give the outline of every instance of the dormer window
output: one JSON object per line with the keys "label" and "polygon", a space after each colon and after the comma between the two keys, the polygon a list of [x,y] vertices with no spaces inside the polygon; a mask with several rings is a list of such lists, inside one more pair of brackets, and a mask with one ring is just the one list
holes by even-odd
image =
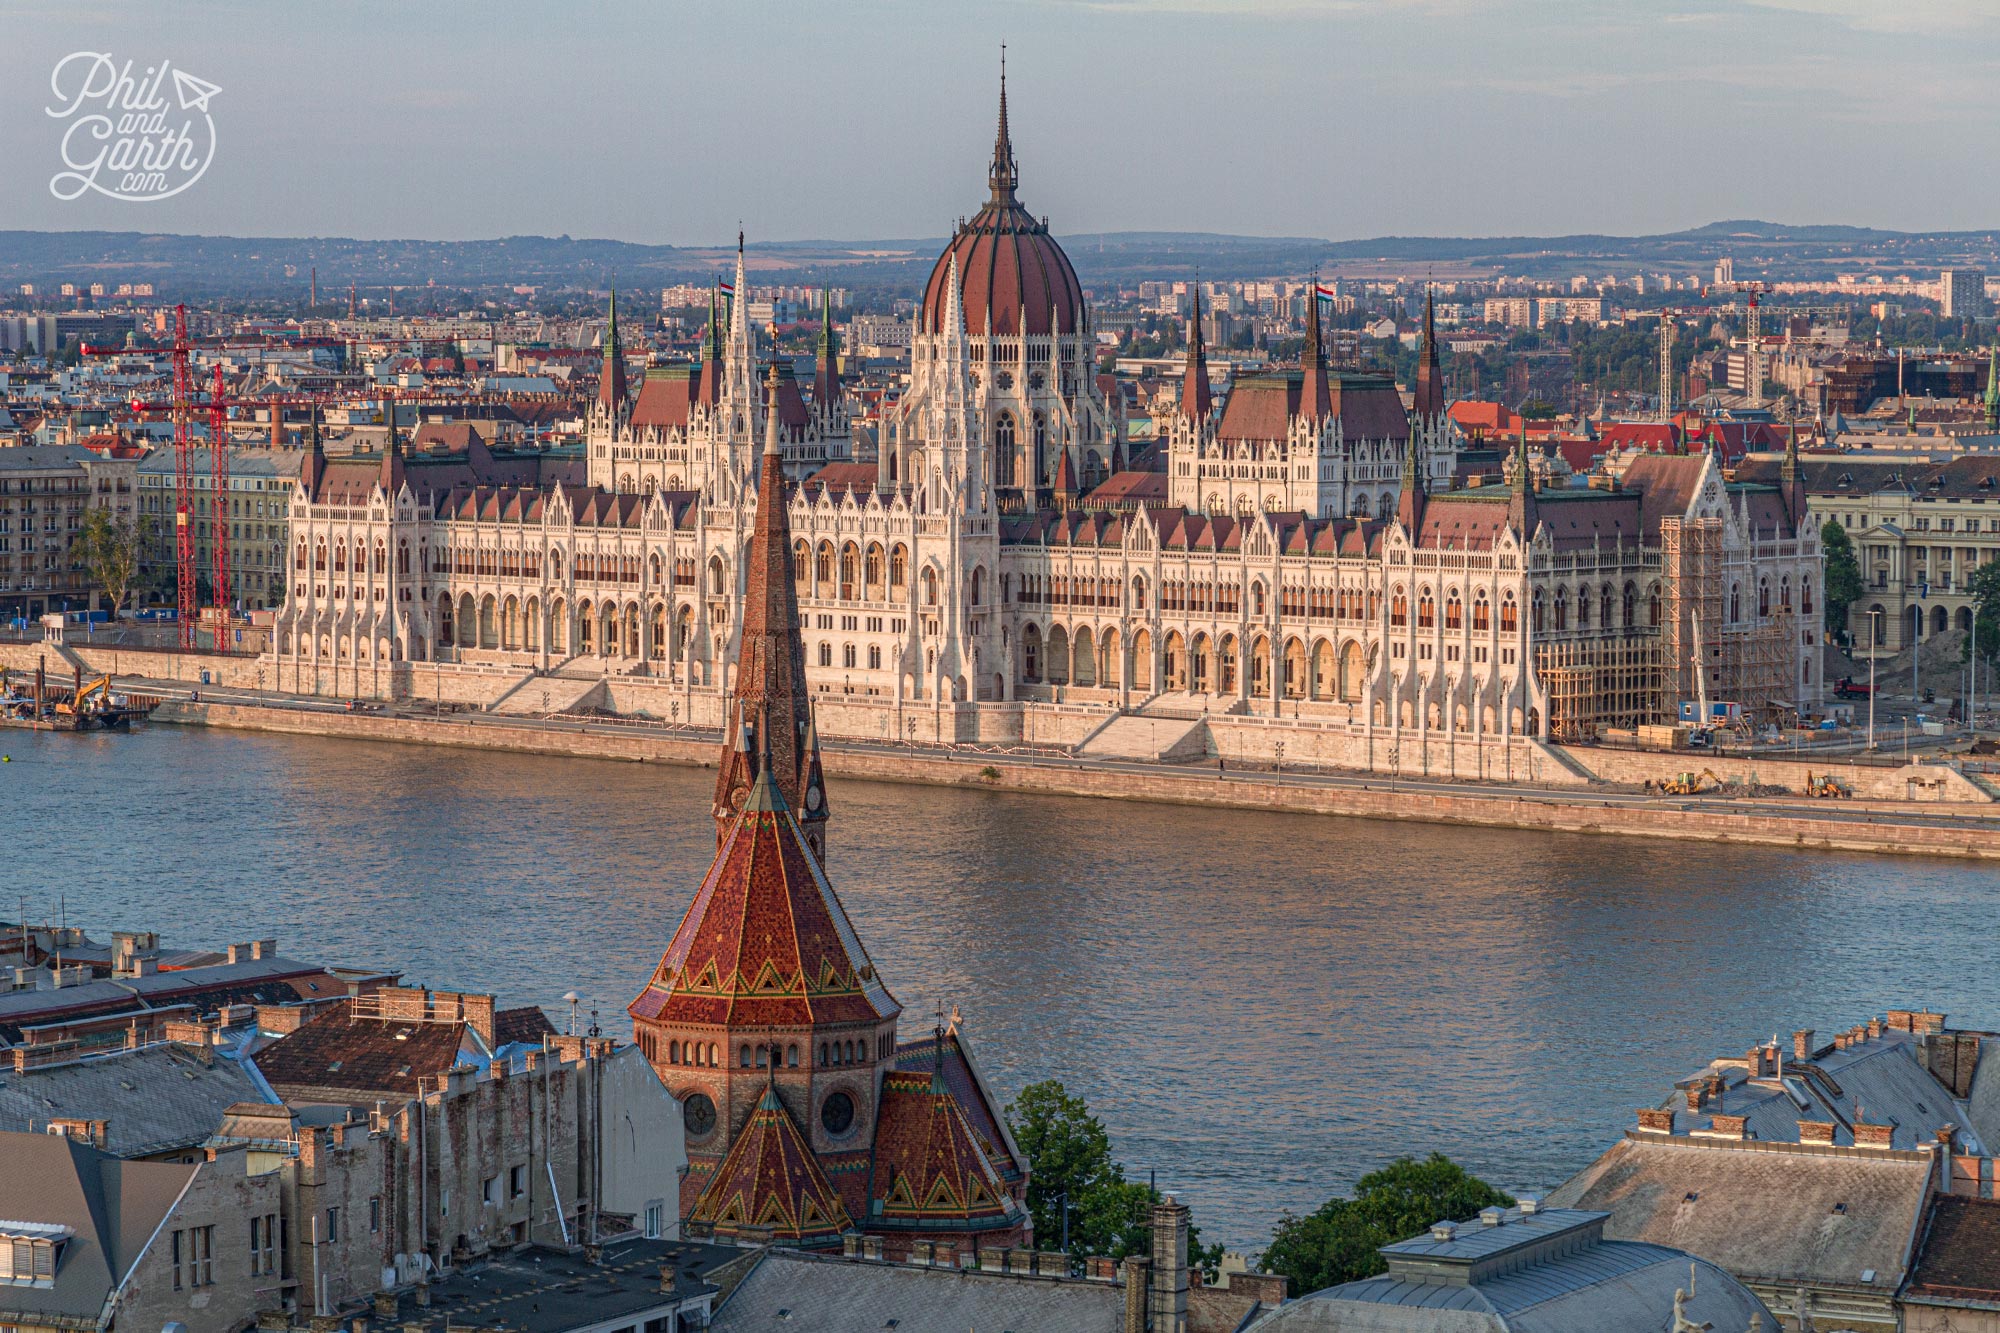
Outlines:
{"label": "dormer window", "polygon": [[51,1287],[62,1247],[74,1233],[65,1225],[25,1222],[0,1223],[0,1283],[20,1286]]}

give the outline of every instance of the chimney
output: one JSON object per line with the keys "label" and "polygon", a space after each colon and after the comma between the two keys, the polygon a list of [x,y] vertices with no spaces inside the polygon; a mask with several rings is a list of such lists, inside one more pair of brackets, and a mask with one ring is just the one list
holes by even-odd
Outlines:
{"label": "chimney", "polygon": [[1675,1113],[1672,1109],[1640,1108],[1638,1112],[1638,1127],[1642,1132],[1670,1134],[1674,1133]]}
{"label": "chimney", "polygon": [[1150,1312],[1152,1333],[1187,1333],[1187,1315],[1189,1280],[1188,1244],[1189,1210],[1171,1194],[1153,1205],[1151,1216],[1151,1287]]}
{"label": "chimney", "polygon": [[396,1320],[399,1313],[399,1298],[394,1291],[379,1291],[373,1295],[373,1308],[375,1317],[386,1325]]}
{"label": "chimney", "polygon": [[1805,1062],[1812,1058],[1815,1050],[1813,1030],[1807,1029],[1796,1031],[1792,1034],[1793,1042],[1793,1057],[1796,1062]]}
{"label": "chimney", "polygon": [[1035,1252],[1024,1247],[1014,1247],[1007,1252],[1007,1270],[1011,1276],[1032,1276],[1034,1272]]}
{"label": "chimney", "polygon": [[1719,1115],[1711,1115],[1711,1133],[1715,1137],[1740,1140],[1746,1138],[1747,1117],[1739,1115]]}
{"label": "chimney", "polygon": [[260,960],[274,958],[277,951],[277,939],[265,939],[252,942],[251,947],[251,958]]}
{"label": "chimney", "polygon": [[1037,1256],[1036,1271],[1041,1277],[1067,1278],[1071,1275],[1069,1255],[1061,1251],[1042,1252]]}
{"label": "chimney", "polygon": [[913,1243],[908,1260],[911,1265],[927,1267],[933,1263],[935,1250],[934,1243],[927,1241],[920,1240]]}
{"label": "chimney", "polygon": [[496,1041],[495,1016],[495,998],[491,995],[467,995],[462,997],[465,1021],[475,1030],[490,1050]]}
{"label": "chimney", "polygon": [[869,1235],[861,1237],[861,1249],[862,1257],[868,1260],[879,1262],[884,1258],[882,1237],[873,1235]]}
{"label": "chimney", "polygon": [[1087,1256],[1085,1260],[1087,1279],[1092,1281],[1111,1282],[1116,1280],[1116,1262],[1105,1256]]}
{"label": "chimney", "polygon": [[850,1231],[842,1234],[842,1249],[843,1257],[852,1260],[860,1257],[861,1249],[861,1238],[858,1233]]}
{"label": "chimney", "polygon": [[1870,1039],[1878,1039],[1883,1035],[1884,1025],[1881,1019],[1872,1017],[1867,1026],[1867,1034]]}
{"label": "chimney", "polygon": [[1832,1122],[1800,1120],[1798,1126],[1801,1144],[1831,1145],[1834,1143],[1835,1126]]}
{"label": "chimney", "polygon": [[416,1287],[415,1295],[416,1303],[419,1308],[428,1309],[431,1304],[431,1296],[429,1284],[425,1281],[419,1281]]}
{"label": "chimney", "polygon": [[1893,1127],[1889,1125],[1866,1124],[1857,1122],[1853,1127],[1855,1146],[1875,1150],[1887,1150],[1893,1148]]}
{"label": "chimney", "polygon": [[1706,1079],[1698,1079],[1686,1088],[1685,1093],[1686,1109],[1692,1112],[1698,1112],[1704,1109],[1707,1101],[1708,1089]]}
{"label": "chimney", "polygon": [[1936,1129],[1935,1136],[1941,1151],[1947,1158],[1954,1152],[1957,1130],[1955,1124],[1947,1122]]}
{"label": "chimney", "polygon": [[1150,1261],[1145,1257],[1133,1255],[1124,1260],[1125,1302],[1123,1333],[1149,1333],[1148,1323],[1150,1276]]}

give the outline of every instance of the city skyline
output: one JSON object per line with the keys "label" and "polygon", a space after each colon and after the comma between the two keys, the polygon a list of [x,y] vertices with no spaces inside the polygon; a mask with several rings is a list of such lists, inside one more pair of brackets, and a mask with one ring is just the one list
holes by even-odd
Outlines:
{"label": "city skyline", "polygon": [[[39,5],[16,14],[20,38],[0,60],[0,148],[23,167],[10,223],[21,228],[448,239],[544,234],[701,246],[730,240],[738,225],[769,241],[941,236],[963,209],[977,147],[990,140],[1000,44],[1008,44],[1023,201],[1070,234],[1159,229],[1279,236],[1654,234],[1733,217],[1916,230],[1979,229],[2000,199],[1970,132],[2000,102],[1978,44],[2000,26],[1993,3],[1869,6],[1829,0],[1686,4],[1665,15],[1622,4],[1568,4],[1549,14],[1481,0],[1147,0],[999,5],[941,33],[903,0],[883,0],[827,15],[780,5],[668,14],[610,5],[555,33],[504,10],[477,28],[373,5],[306,17],[216,3],[192,26],[125,5],[82,14]],[[63,163],[50,74],[75,51],[104,51],[141,69],[162,59],[217,86],[213,163],[194,186],[158,202],[54,197],[47,180]],[[1862,196],[1828,190],[1856,160],[1869,162],[1871,188]],[[340,75],[300,87],[299,61]]]}

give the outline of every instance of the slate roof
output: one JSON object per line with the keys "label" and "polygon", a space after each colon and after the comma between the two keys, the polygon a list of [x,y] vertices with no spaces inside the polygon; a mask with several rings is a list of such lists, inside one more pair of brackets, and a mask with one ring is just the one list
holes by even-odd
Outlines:
{"label": "slate roof", "polygon": [[1605,1235],[1686,1249],[1742,1278],[1893,1293],[1904,1276],[1934,1168],[1930,1153],[1700,1139],[1633,1132],[1549,1196],[1552,1204],[1611,1213]]}
{"label": "slate roof", "polygon": [[85,1330],[96,1327],[108,1293],[138,1258],[200,1167],[196,1164],[128,1162],[56,1134],[0,1132],[0,1178],[5,1180],[7,1221],[63,1225],[75,1232],[62,1248],[51,1288],[0,1283],[0,1322],[33,1325],[60,1321]]}
{"label": "slate roof", "polygon": [[[35,1131],[55,1118],[106,1120],[106,1149],[117,1157],[140,1158],[198,1145],[215,1133],[231,1104],[269,1099],[270,1092],[253,1072],[224,1057],[205,1064],[185,1045],[158,1044],[20,1072],[0,1071],[0,1130]],[[1,1205],[0,1216],[11,1215]]]}
{"label": "slate roof", "polygon": [[1019,1333],[1120,1333],[1125,1298],[1121,1286],[1077,1280],[1041,1279],[848,1260],[772,1249],[717,1308],[711,1326],[713,1333],[764,1333],[769,1329],[790,1328],[825,1333],[957,1333],[1010,1330]]}
{"label": "slate roof", "polygon": [[[457,1270],[430,1283],[428,1309],[404,1302],[403,1318],[421,1320],[425,1327],[487,1327],[518,1333],[568,1333],[572,1330],[642,1322],[638,1316],[719,1290],[717,1272],[745,1258],[740,1249],[683,1242],[630,1240],[604,1244],[600,1264],[590,1264],[583,1257],[540,1245]],[[662,1273],[673,1274],[672,1290],[662,1291]]]}
{"label": "slate roof", "polygon": [[[1525,1212],[1490,1208],[1478,1218],[1380,1248],[1390,1268],[1384,1275],[1334,1286],[1283,1306],[1250,1326],[1259,1333],[1322,1329],[1421,1330],[1532,1330],[1537,1333],[1667,1328],[1677,1291],[1690,1283],[1690,1256],[1666,1246],[1603,1240],[1604,1213],[1559,1209]],[[1686,1314],[1696,1323],[1740,1333],[1756,1315],[1769,1322],[1769,1313],[1742,1285],[1711,1265],[1694,1263],[1697,1273]]]}
{"label": "slate roof", "polygon": [[276,956],[112,980],[101,979],[55,989],[24,990],[0,993],[0,1043],[18,1043],[21,1028],[59,1021],[191,1004],[208,1013],[231,1004],[294,1003],[300,1000],[322,1000],[346,994],[347,985],[318,966]]}
{"label": "slate roof", "polygon": [[1975,1304],[1983,1308],[2000,1309],[2000,1201],[1943,1196],[1934,1201],[1904,1300],[1921,1303]]}
{"label": "slate roof", "polygon": [[[1233,385],[1217,427],[1217,437],[1224,440],[1266,441],[1287,439],[1291,422],[1301,415],[1306,379],[1304,371],[1276,371],[1244,377]],[[1327,372],[1331,416],[1338,418],[1346,439],[1407,440],[1409,433],[1409,421],[1393,380],[1384,376],[1345,372]]]}
{"label": "slate roof", "polygon": [[465,1022],[430,1022],[354,1016],[349,1006],[329,1006],[311,1021],[260,1050],[251,1058],[266,1081],[286,1100],[370,1101],[376,1098],[407,1098],[417,1096],[420,1079],[438,1077],[460,1063],[463,1045],[476,1041]]}
{"label": "slate roof", "polygon": [[[1747,1136],[1756,1142],[1800,1143],[1800,1120],[1832,1124],[1835,1144],[1853,1145],[1855,1121],[1891,1126],[1893,1148],[1917,1149],[1933,1142],[1940,1127],[1951,1124],[1960,1130],[1959,1151],[1976,1155],[1987,1151],[1966,1107],[1926,1070],[1913,1033],[1886,1028],[1881,1035],[1822,1050],[1809,1062],[1785,1058],[1783,1084],[1775,1077],[1752,1079],[1741,1060],[1717,1062],[1677,1083],[1675,1094],[1661,1105],[1677,1112],[1683,1129],[1711,1128],[1714,1115],[1745,1117]],[[1699,1112],[1687,1109],[1686,1088],[1703,1079],[1719,1080],[1722,1089]]]}
{"label": "slate roof", "polygon": [[540,1007],[529,1006],[499,1011],[494,1016],[495,1047],[517,1042],[539,1043],[544,1036],[557,1035],[557,1030]]}

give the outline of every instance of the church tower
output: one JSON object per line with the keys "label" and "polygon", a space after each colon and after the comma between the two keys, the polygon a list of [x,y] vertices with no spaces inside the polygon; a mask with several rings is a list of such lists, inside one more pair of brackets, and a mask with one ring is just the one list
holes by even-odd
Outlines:
{"label": "church tower", "polygon": [[[766,435],[750,543],[737,672],[729,714],[730,727],[719,771],[713,809],[719,845],[727,836],[760,770],[767,765],[816,858],[824,858],[828,809],[806,682],[804,644],[797,632],[798,613],[778,415],[774,410],[766,415]],[[774,363],[767,380],[771,393],[777,393],[777,370]]]}
{"label": "church tower", "polygon": [[[1459,431],[1448,415],[1447,396],[1436,334],[1434,294],[1427,290],[1423,326],[1416,370],[1412,386],[1409,451],[1417,456],[1416,476],[1422,479],[1426,490],[1433,493],[1451,489],[1456,475],[1456,458],[1460,444]],[[1406,484],[1411,472],[1405,467]]]}

